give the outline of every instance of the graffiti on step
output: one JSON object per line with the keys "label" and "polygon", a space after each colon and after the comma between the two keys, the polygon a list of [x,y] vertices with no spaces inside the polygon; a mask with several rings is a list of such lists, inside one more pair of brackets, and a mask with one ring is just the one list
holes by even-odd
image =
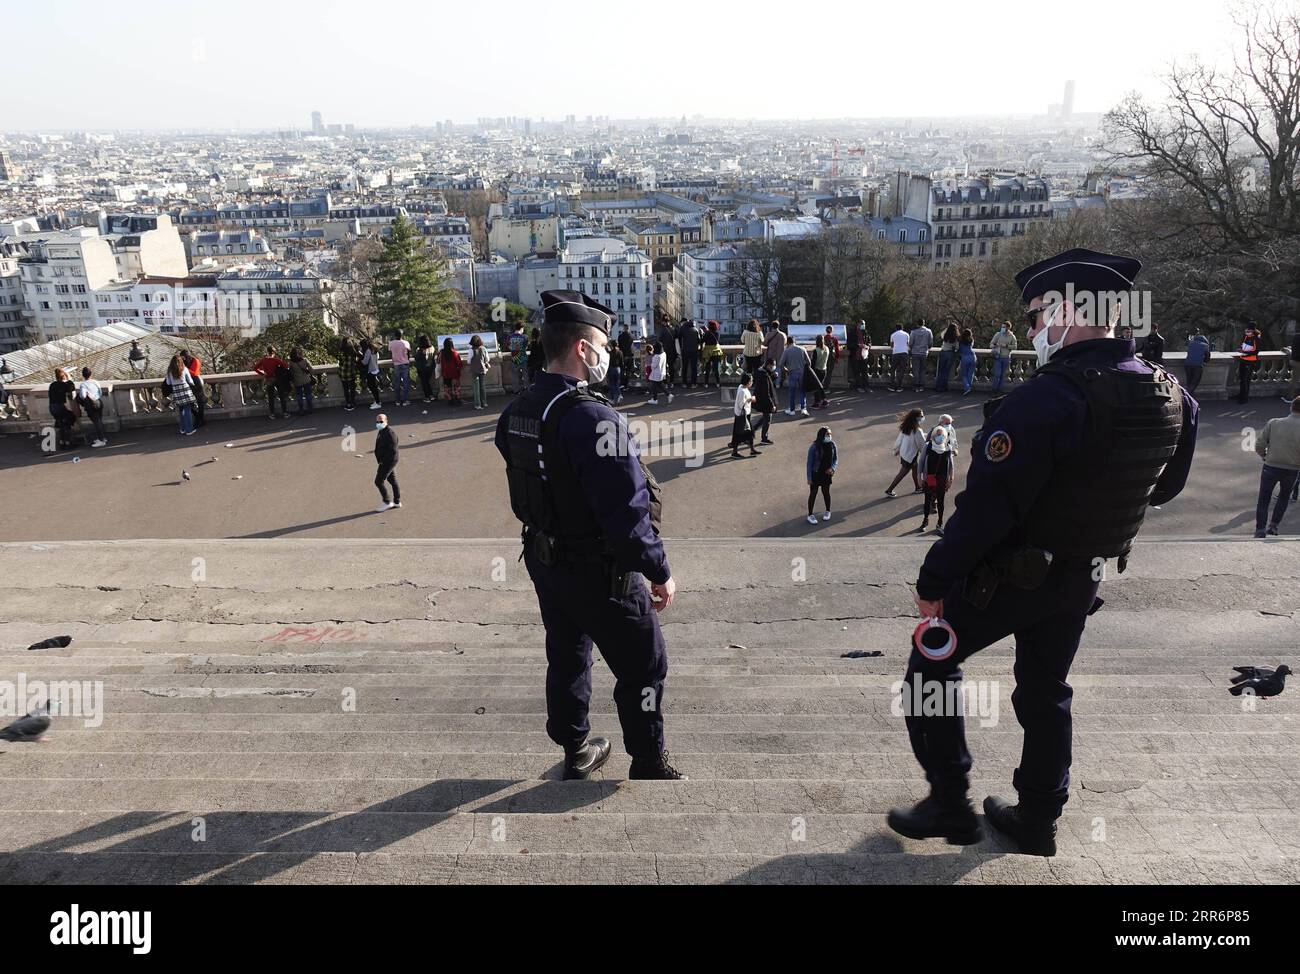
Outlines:
{"label": "graffiti on step", "polygon": [[353,626],[339,627],[325,625],[308,627],[286,627],[264,638],[260,641],[279,643],[312,643],[350,641],[357,640],[361,636]]}

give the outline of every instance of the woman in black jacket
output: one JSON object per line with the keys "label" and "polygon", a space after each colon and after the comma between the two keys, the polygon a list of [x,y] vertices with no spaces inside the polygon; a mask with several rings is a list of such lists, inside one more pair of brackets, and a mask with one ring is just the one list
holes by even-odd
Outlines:
{"label": "woman in black jacket", "polygon": [[70,405],[73,400],[76,386],[63,368],[56,368],[54,381],[50,383],[48,391],[50,412],[55,421],[56,449],[66,449],[72,446],[72,431],[77,419]]}
{"label": "woman in black jacket", "polygon": [[776,397],[776,380],[775,365],[772,359],[768,358],[761,369],[754,375],[753,390],[754,395],[753,410],[761,415],[761,419],[753,424],[756,431],[760,433],[762,445],[774,442],[768,436],[771,416],[777,410]]}

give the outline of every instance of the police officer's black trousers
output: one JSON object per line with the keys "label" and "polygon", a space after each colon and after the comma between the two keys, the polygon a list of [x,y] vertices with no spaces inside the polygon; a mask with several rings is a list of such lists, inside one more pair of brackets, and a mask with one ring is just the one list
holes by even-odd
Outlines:
{"label": "police officer's black trousers", "polygon": [[[960,699],[962,661],[990,644],[1014,633],[1015,649],[1013,707],[1024,732],[1022,755],[1012,780],[1023,809],[1035,816],[1055,820],[1067,800],[1071,759],[1071,711],[1072,689],[1066,680],[1099,586],[1090,561],[1054,562],[1043,585],[1031,592],[1001,582],[986,609],[978,609],[962,596],[962,582],[954,586],[944,600],[944,616],[957,634],[957,649],[950,659],[933,663],[912,648],[903,693],[912,700],[917,699],[916,680],[950,684]],[[965,741],[963,716],[943,706],[942,713],[927,715],[922,708],[904,706],[911,745],[934,791],[941,796],[965,795],[972,760]],[[953,699],[948,693],[938,699]]]}
{"label": "police officer's black trousers", "polygon": [[581,744],[588,735],[593,640],[615,677],[614,697],[627,751],[634,759],[653,760],[664,751],[662,704],[667,667],[666,646],[646,586],[639,577],[633,579],[631,595],[611,597],[609,574],[597,565],[546,567],[537,562],[530,550],[525,552],[525,563],[532,578],[546,632],[547,674],[546,680],[547,734],[557,744],[568,749]]}

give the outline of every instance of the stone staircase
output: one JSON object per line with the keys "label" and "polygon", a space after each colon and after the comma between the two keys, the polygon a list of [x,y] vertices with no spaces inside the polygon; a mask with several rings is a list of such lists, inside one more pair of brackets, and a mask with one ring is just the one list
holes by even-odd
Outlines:
{"label": "stone staircase", "polygon": [[[40,743],[0,743],[0,881],[58,883],[536,883],[828,882],[833,883],[1300,883],[1300,685],[1249,709],[1225,691],[1232,664],[1298,662],[1300,543],[1174,540],[1140,545],[1128,573],[1103,585],[1106,607],[1093,617],[1075,665],[1075,767],[1057,858],[1014,855],[995,835],[968,849],[903,839],[885,828],[884,812],[925,794],[890,688],[901,676],[914,616],[909,588],[925,542],[797,539],[670,542],[669,553],[681,595],[663,619],[671,665],[666,700],[668,748],[688,782],[628,782],[607,667],[596,661],[592,727],[616,743],[601,779],[559,782],[559,753],[544,733],[542,629],[516,541],[145,541],[0,545],[7,611],[0,622],[0,681],[103,681],[103,724],[64,714]],[[976,798],[1006,792],[1022,739],[1010,704],[1012,651],[1009,639],[974,657],[965,672],[997,704],[996,721],[969,720]],[[65,632],[75,638],[68,649],[27,652],[28,643]],[[852,650],[881,650],[881,657],[844,658]]]}

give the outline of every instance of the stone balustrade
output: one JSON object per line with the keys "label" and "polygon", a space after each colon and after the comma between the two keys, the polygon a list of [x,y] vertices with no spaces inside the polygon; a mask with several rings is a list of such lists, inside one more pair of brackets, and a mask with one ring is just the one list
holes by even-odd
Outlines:
{"label": "stone balustrade", "polygon": [[[105,394],[104,424],[107,430],[176,423],[175,415],[161,391],[162,379],[101,381]],[[207,419],[238,418],[266,413],[264,379],[253,372],[203,375]],[[48,406],[48,384],[24,385],[8,385],[9,405],[0,419],[0,432],[36,432],[53,423]],[[1252,397],[1279,397],[1288,387],[1292,365],[1284,352],[1263,352],[1252,388]],[[1236,359],[1218,352],[1205,367],[1197,398],[1203,400],[1226,399],[1236,395]],[[315,404],[323,408],[343,404],[343,387],[335,364],[316,366]],[[871,346],[865,370],[873,386],[885,386],[892,372],[889,346]],[[1037,356],[1031,351],[1016,351],[1003,386],[1007,391],[1032,376]],[[745,368],[741,345],[724,345],[720,374],[725,384],[735,384]],[[513,369],[495,355],[487,379],[489,393],[501,394],[514,385]],[[987,391],[991,385],[992,357],[989,349],[977,349],[976,390]],[[624,367],[624,388],[645,387],[643,351],[636,349],[631,367]],[[1181,380],[1184,376],[1184,353],[1165,353],[1165,364]],[[847,362],[842,358],[831,375],[831,388],[847,388]],[[383,394],[391,390],[391,360],[381,362],[380,387]],[[933,390],[938,350],[929,351],[926,387]],[[960,381],[955,367],[948,389],[960,391]],[[419,397],[418,379],[412,366],[412,395]],[[368,394],[359,381],[358,401],[367,404]],[[463,382],[463,398],[470,398],[468,375]]]}

